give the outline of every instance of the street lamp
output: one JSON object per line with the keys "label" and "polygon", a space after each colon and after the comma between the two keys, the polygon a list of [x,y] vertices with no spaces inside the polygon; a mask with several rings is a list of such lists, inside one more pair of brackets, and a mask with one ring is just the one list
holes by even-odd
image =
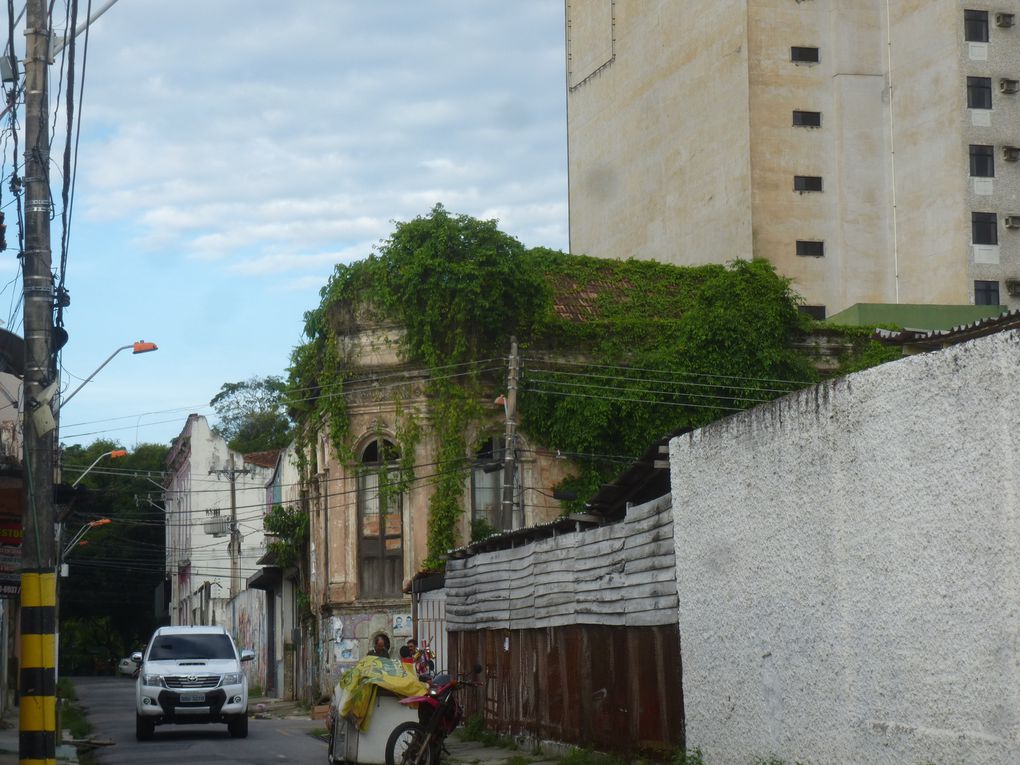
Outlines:
{"label": "street lamp", "polygon": [[65,405],[89,382],[120,352],[131,348],[133,354],[137,354],[151,352],[159,349],[155,343],[143,341],[137,341],[132,344],[126,345],[117,349],[94,371],[76,388],[67,396],[61,401],[61,408]]}
{"label": "street lamp", "polygon": [[93,468],[103,459],[106,457],[113,459],[126,456],[128,451],[124,449],[116,449],[99,455],[79,476],[70,486],[74,489],[85,476]]}
{"label": "street lamp", "polygon": [[101,518],[84,524],[71,540],[61,555],[61,561],[66,558],[73,548],[80,542],[90,529],[100,526],[110,524],[111,520],[108,518]]}
{"label": "street lamp", "polygon": [[[57,391],[59,384],[59,379],[54,381],[44,388],[36,395],[26,398],[26,416],[31,418],[37,436],[42,437],[55,429],[56,423],[50,403]],[[117,349],[75,389],[60,404],[58,411],[89,382],[119,353],[124,350],[131,349],[134,354],[144,353],[159,350],[155,343],[143,341],[138,341],[132,344],[123,346]]]}

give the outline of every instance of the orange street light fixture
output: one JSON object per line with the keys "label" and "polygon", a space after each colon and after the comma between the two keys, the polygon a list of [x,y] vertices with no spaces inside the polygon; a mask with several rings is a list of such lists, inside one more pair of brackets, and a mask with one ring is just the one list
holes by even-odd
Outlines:
{"label": "orange street light fixture", "polygon": [[101,518],[84,524],[64,549],[61,559],[62,561],[69,553],[69,552],[79,544],[90,529],[100,526],[110,524],[112,521],[108,518]]}
{"label": "orange street light fixture", "polygon": [[[112,459],[127,456],[127,450],[123,449],[116,449],[101,454],[86,468],[72,484],[72,488],[76,487],[89,471],[97,465],[103,458],[108,457]],[[105,519],[105,523],[109,523],[109,519]]]}
{"label": "orange street light fixture", "polygon": [[154,343],[145,341],[137,341],[131,344],[123,346],[117,349],[94,371],[76,388],[67,396],[62,399],[61,408],[65,405],[89,382],[120,352],[131,348],[133,354],[137,354],[150,352],[158,350],[158,346]]}

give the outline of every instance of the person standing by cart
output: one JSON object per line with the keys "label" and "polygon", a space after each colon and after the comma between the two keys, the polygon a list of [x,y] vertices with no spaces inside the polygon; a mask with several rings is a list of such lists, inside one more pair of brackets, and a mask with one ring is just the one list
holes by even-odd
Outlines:
{"label": "person standing by cart", "polygon": [[385,658],[390,658],[390,641],[388,636],[384,633],[377,633],[373,639],[373,649],[369,651],[367,655]]}

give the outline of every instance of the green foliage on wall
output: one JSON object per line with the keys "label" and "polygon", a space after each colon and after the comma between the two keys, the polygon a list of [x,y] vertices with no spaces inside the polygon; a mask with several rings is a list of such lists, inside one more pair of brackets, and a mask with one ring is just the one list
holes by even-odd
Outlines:
{"label": "green foliage on wall", "polygon": [[268,543],[267,548],[274,555],[276,565],[283,569],[297,567],[306,557],[309,538],[309,514],[302,509],[275,504],[263,518],[264,530],[276,538]]}
{"label": "green foliage on wall", "polygon": [[[397,224],[394,233],[369,258],[349,265],[339,264],[321,294],[321,305],[304,317],[307,343],[294,351],[291,370],[292,400],[307,400],[295,406],[295,416],[308,428],[326,421],[336,455],[349,466],[355,463],[342,384],[351,377],[351,360],[345,357],[341,337],[366,319],[382,320],[404,328],[402,355],[433,370],[427,393],[430,400],[430,423],[438,444],[435,489],[429,505],[428,567],[439,567],[447,550],[458,542],[455,531],[460,512],[467,463],[467,431],[481,415],[479,399],[485,386],[476,362],[505,355],[511,333],[528,333],[549,300],[549,287],[538,271],[521,267],[527,252],[521,243],[499,230],[496,223],[448,213],[437,205],[428,216]],[[417,413],[400,408],[395,426],[406,477],[421,430]]]}
{"label": "green foliage on wall", "polygon": [[[541,248],[529,249],[490,222],[450,213],[438,205],[427,215],[402,224],[365,260],[338,267],[321,293],[320,306],[304,316],[307,341],[293,353],[290,384],[295,417],[308,434],[327,422],[336,454],[347,464],[355,463],[343,386],[353,373],[354,360],[346,356],[345,335],[370,320],[405,328],[400,354],[433,372],[427,389],[430,431],[439,448],[430,508],[427,568],[440,566],[447,550],[455,546],[471,452],[468,435],[485,417],[482,403],[505,389],[504,372],[482,372],[486,367],[504,366],[511,334],[519,337],[524,361],[519,399],[521,431],[532,443],[558,449],[574,458],[579,472],[563,487],[578,490],[578,506],[658,438],[680,428],[693,428],[818,380],[810,360],[793,346],[806,325],[789,284],[765,261],[737,261],[728,266],[675,267],[656,262],[600,260]],[[420,413],[400,410],[401,458],[408,459],[421,434]]]}
{"label": "green foliage on wall", "polygon": [[564,486],[579,493],[573,509],[579,509],[601,485],[656,440],[675,430],[696,427],[816,381],[817,375],[809,360],[794,349],[793,342],[802,332],[802,318],[788,283],[765,261],[737,261],[728,266],[712,265],[685,268],[643,261],[599,261],[546,251],[538,257],[565,302],[574,291],[591,292],[594,284],[599,297],[583,324],[554,316],[543,326],[545,344],[587,353],[592,363],[558,370],[553,366],[528,371],[521,402],[522,427],[548,444],[574,455],[588,455],[578,476]]}

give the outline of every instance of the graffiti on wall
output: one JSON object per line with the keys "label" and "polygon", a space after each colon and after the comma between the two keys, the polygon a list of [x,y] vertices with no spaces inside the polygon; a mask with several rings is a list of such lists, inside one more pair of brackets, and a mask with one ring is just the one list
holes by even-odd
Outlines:
{"label": "graffiti on wall", "polygon": [[231,603],[231,611],[230,630],[239,649],[252,649],[256,655],[256,659],[243,665],[251,686],[266,688],[268,655],[267,650],[268,644],[265,596],[264,591],[251,589],[242,591]]}

